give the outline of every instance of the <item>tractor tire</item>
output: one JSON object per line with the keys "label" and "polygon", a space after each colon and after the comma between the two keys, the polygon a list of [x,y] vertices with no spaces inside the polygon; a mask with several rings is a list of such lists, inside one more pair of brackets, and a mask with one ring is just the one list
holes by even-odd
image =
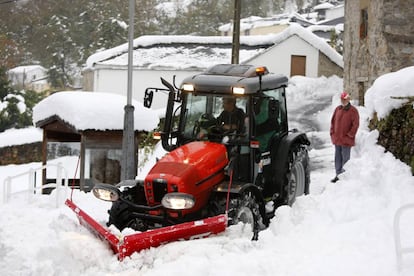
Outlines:
{"label": "tractor tire", "polygon": [[304,194],[307,195],[309,194],[310,190],[310,165],[308,150],[305,150],[305,161],[303,162],[306,162],[305,175],[305,189]]}
{"label": "tractor tire", "polygon": [[306,147],[301,145],[297,145],[292,148],[289,155],[289,159],[287,165],[285,184],[285,203],[291,206],[295,201],[297,196],[300,196],[304,194],[308,194],[309,192],[310,174],[308,153]]}
{"label": "tractor tire", "polygon": [[247,190],[237,197],[230,200],[229,213],[229,225],[235,225],[241,222],[252,229],[253,235],[252,240],[258,240],[258,233],[263,227],[264,229],[262,216],[260,212],[260,206],[256,198],[255,194],[251,191]]}
{"label": "tractor tire", "polygon": [[[140,219],[135,217],[134,216],[129,204],[123,200],[119,200],[112,203],[112,206],[110,210],[108,210],[109,218],[107,226],[113,225],[121,231],[125,228],[131,228],[137,231],[144,231],[148,230],[148,225]],[[145,193],[142,186],[137,185],[137,186],[126,188],[122,193],[122,198],[139,205],[145,205],[146,203]]]}
{"label": "tractor tire", "polygon": [[126,228],[130,228],[136,230],[134,231],[139,231],[143,232],[148,230],[148,225],[142,220],[133,216],[133,214],[129,208],[128,204],[122,201],[117,201],[113,203],[113,204],[110,210],[108,211],[109,215],[109,220],[106,226],[114,225],[117,229],[121,231]]}
{"label": "tractor tire", "polygon": [[112,206],[110,210],[108,210],[109,216],[109,220],[107,224],[107,226],[114,225],[117,229],[121,231],[129,225],[131,220],[130,215],[131,215],[127,204],[121,201],[117,201],[112,203]]}

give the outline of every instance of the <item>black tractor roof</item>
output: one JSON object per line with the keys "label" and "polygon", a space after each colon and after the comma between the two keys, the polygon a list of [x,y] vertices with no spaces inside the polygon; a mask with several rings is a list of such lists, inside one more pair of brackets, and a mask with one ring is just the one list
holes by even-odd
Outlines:
{"label": "black tractor roof", "polygon": [[286,76],[279,74],[275,74],[269,73],[265,67],[260,67],[265,69],[262,74],[262,82],[260,87],[259,77],[256,71],[257,66],[250,65],[228,64],[220,64],[212,67],[204,72],[184,79],[181,85],[181,89],[184,84],[192,84],[194,87],[194,93],[232,94],[232,87],[240,87],[245,89],[244,94],[252,94],[257,93],[260,89],[265,90],[277,88],[283,86],[287,86],[288,80]]}

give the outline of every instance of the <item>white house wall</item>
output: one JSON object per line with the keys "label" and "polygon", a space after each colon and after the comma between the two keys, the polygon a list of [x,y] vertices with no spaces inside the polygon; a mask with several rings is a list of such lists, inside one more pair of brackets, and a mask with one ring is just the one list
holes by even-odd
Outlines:
{"label": "white house wall", "polygon": [[18,72],[15,72],[11,70],[8,74],[9,74],[9,78],[13,85],[27,85],[36,80],[47,77],[45,69],[38,68],[32,69],[30,69],[30,68],[26,70],[24,69]]}
{"label": "white house wall", "polygon": [[[133,79],[132,86],[133,93],[132,97],[139,102],[143,102],[144,94],[146,88],[151,87],[166,88],[161,84],[160,76],[171,83],[172,83],[174,74],[176,77],[176,85],[179,86],[182,80],[187,77],[201,72],[199,71],[184,71],[154,70],[143,70],[135,69],[133,72]],[[93,90],[97,92],[108,92],[117,94],[127,96],[127,72],[126,68],[121,68],[117,69],[111,68],[97,68],[94,72],[94,86]],[[154,94],[152,109],[156,109],[165,108],[168,98],[167,94],[162,93]]]}
{"label": "white house wall", "polygon": [[270,72],[283,74],[290,77],[291,65],[291,56],[293,55],[306,56],[306,77],[318,77],[318,68],[319,50],[314,47],[302,39],[295,35],[290,37],[284,41],[280,44],[272,47],[267,51],[249,61],[248,64],[259,65],[263,65],[267,67]]}

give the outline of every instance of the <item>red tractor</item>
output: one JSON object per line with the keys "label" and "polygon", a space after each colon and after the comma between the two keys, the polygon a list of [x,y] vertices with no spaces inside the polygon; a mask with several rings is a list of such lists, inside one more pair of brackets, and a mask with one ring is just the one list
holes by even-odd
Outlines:
{"label": "red tractor", "polygon": [[306,134],[288,128],[288,124],[285,89],[289,80],[284,76],[269,73],[266,68],[247,65],[224,64],[214,66],[205,72],[184,79],[181,86],[177,88],[161,78],[166,88],[148,88],[145,93],[144,105],[150,108],[154,92],[164,91],[169,94],[163,130],[160,134],[163,147],[168,153],[155,164],[143,181],[125,181],[115,186],[107,184],[97,184],[92,191],[98,198],[114,201],[110,211],[108,225],[114,224],[119,230],[129,227],[145,233],[156,233],[149,230],[171,227],[226,214],[226,224],[246,223],[252,227],[253,239],[257,239],[259,231],[267,226],[277,207],[286,204],[291,205],[296,197],[308,193],[310,182],[308,148],[310,144]]}

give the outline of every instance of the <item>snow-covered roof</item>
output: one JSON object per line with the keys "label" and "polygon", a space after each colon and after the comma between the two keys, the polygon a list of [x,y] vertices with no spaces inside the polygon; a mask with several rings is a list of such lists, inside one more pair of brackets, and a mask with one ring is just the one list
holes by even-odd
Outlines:
{"label": "snow-covered roof", "polygon": [[318,10],[325,10],[330,9],[336,6],[334,6],[334,5],[328,2],[324,3],[314,6],[313,10],[317,11]]}
{"label": "snow-covered roof", "polygon": [[[33,123],[36,124],[50,118],[57,116],[62,120],[72,126],[77,130],[119,130],[123,129],[124,119],[124,108],[127,103],[126,97],[112,93],[77,91],[63,91],[51,95],[39,102],[33,109]],[[159,118],[156,112],[150,109],[144,108],[142,103],[132,99],[132,104],[135,108],[134,113],[134,130],[141,130],[150,131],[156,128],[159,122]]]}
{"label": "snow-covered roof", "polygon": [[[192,36],[188,35],[168,36],[163,36],[149,35],[147,36],[142,36],[134,40],[134,46],[133,61],[134,67],[154,68],[161,67],[171,67],[175,69],[205,68],[218,63],[229,63],[231,60],[231,48],[232,38],[223,36]],[[96,65],[115,66],[127,66],[128,62],[128,44],[126,43],[116,47],[93,54],[87,60],[86,67],[91,68]],[[269,47],[273,43],[266,37],[257,38],[245,36],[240,39],[241,46],[240,55],[240,60],[249,58],[259,53],[262,47]]]}
{"label": "snow-covered roof", "polygon": [[344,25],[342,22],[341,24],[333,25],[314,25],[307,27],[307,29],[319,37],[323,39],[328,43],[331,41],[331,32],[334,31],[338,35],[344,32]]}
{"label": "snow-covered roof", "polygon": [[343,68],[343,57],[335,50],[323,39],[314,34],[309,30],[300,26],[299,24],[292,24],[291,26],[280,33],[272,35],[274,40],[272,40],[275,45],[279,44],[288,38],[294,35],[298,36],[320,51],[324,54],[333,62],[339,66]]}
{"label": "snow-covered roof", "polygon": [[[134,40],[134,44],[133,61],[134,67],[149,68],[168,68],[172,70],[195,69],[199,69],[203,70],[213,65],[223,63],[229,63],[231,59],[232,38],[225,36],[187,36],[143,36]],[[244,63],[250,60],[275,44],[279,44],[292,35],[296,35],[306,41],[314,47],[322,52],[335,63],[343,68],[343,63],[342,56],[329,46],[325,41],[299,25],[291,22],[291,25],[282,32],[275,34],[248,36],[240,36],[240,63]],[[87,60],[87,68],[91,68],[95,66],[116,67],[126,67],[128,64],[128,43],[91,55]]]}
{"label": "snow-covered roof", "polygon": [[[281,25],[288,25],[292,22],[302,21],[308,25],[315,24],[308,20],[303,16],[295,12],[293,13],[288,13],[280,14],[270,17],[265,18],[256,16],[251,16],[240,20],[240,31],[250,30],[256,28],[272,26]],[[228,32],[232,31],[233,27],[233,23],[228,23],[218,27],[219,31],[224,32]]]}
{"label": "snow-covered roof", "polygon": [[338,33],[343,32],[344,30],[344,24],[338,24],[334,26],[330,25],[313,25],[306,28],[313,33],[316,32],[320,31],[325,32],[329,32],[333,30],[334,30]]}

